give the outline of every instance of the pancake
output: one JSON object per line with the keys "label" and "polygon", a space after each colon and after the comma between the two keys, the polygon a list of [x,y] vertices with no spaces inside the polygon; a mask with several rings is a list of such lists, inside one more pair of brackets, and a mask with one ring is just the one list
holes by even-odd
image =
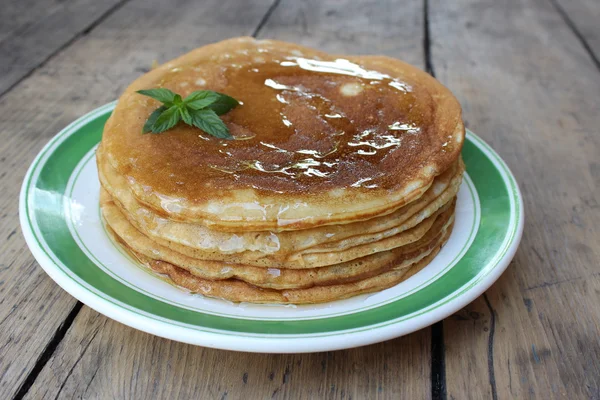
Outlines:
{"label": "pancake", "polygon": [[[339,57],[283,42],[237,38],[199,48],[144,75],[126,89],[105,127],[102,142],[103,161],[125,179],[137,203],[170,220],[201,225],[216,231],[240,232],[261,231],[296,231],[331,225],[345,225],[389,214],[424,195],[437,176],[448,170],[459,157],[465,133],[459,104],[449,91],[425,72],[395,59],[376,56]],[[218,140],[182,123],[159,135],[141,135],[142,126],[150,114],[160,104],[135,92],[136,90],[163,87],[185,96],[194,91],[208,88],[229,95],[244,103],[221,117],[236,140]]]}
{"label": "pancake", "polygon": [[[196,49],[140,77],[125,90],[105,127],[96,157],[101,188],[100,207],[107,232],[142,265],[184,290],[236,302],[299,304],[328,302],[388,288],[412,276],[433,260],[452,232],[457,195],[465,169],[460,155],[465,133],[459,104],[447,89],[427,74],[400,61],[381,56],[336,56],[284,42],[237,38]],[[241,103],[220,117],[231,133],[233,140],[219,139],[182,122],[159,134],[141,134],[143,124],[160,103],[136,91],[164,87],[184,97],[197,90],[214,90],[231,96]]]}
{"label": "pancake", "polygon": [[[152,238],[152,240],[148,239],[156,247],[160,246],[168,248],[198,260],[213,260],[264,267],[299,269],[320,267],[350,261],[370,254],[403,246],[417,240],[424,235],[431,226],[437,216],[450,208],[453,213],[454,206],[451,197],[448,202],[439,207],[426,218],[420,219],[421,213],[415,216],[419,223],[410,228],[388,237],[380,237],[379,240],[363,244],[359,241],[356,245],[337,251],[331,250],[326,252],[302,253],[287,258],[279,257],[271,254],[265,255],[255,252],[229,254],[217,253],[208,253],[167,241]],[[115,207],[121,211],[119,216],[121,224],[132,225],[131,229],[137,225],[126,217],[121,206],[116,202]]]}
{"label": "pancake", "polygon": [[375,292],[389,288],[407,279],[430,263],[448,239],[450,228],[445,234],[440,244],[426,256],[413,263],[392,269],[379,275],[354,282],[323,286],[314,286],[310,288],[285,290],[276,290],[260,288],[238,280],[232,279],[215,281],[200,278],[181,268],[167,262],[154,260],[139,254],[132,253],[146,266],[156,273],[160,274],[169,279],[173,284],[188,291],[210,297],[237,302],[280,304],[312,304],[344,299],[362,294]]}
{"label": "pancake", "polygon": [[461,160],[435,179],[434,183],[422,197],[389,215],[355,223],[321,227],[299,231],[274,232],[270,231],[226,233],[212,230],[198,224],[184,223],[170,220],[137,202],[129,189],[129,185],[124,177],[117,174],[115,170],[105,163],[101,145],[97,152],[100,179],[103,187],[141,224],[139,228],[149,235],[159,238],[174,241],[187,246],[204,250],[216,250],[224,253],[237,252],[249,250],[267,253],[300,250],[319,244],[338,241],[348,237],[376,232],[398,226],[438,196],[451,185],[455,193],[460,183],[464,166]]}
{"label": "pancake", "polygon": [[310,249],[310,252],[329,251],[340,251],[359,240],[365,243],[373,239],[372,233],[377,233],[386,237],[411,228],[424,219],[428,217],[455,195],[461,183],[464,166],[461,159],[442,174],[436,177],[431,187],[418,199],[388,215],[354,223],[313,228],[299,231],[225,232],[215,231],[202,225],[175,221],[170,220],[137,202],[130,190],[125,178],[117,174],[115,170],[105,163],[101,145],[97,153],[100,179],[103,187],[119,205],[132,224],[146,235],[166,245],[166,241],[185,246],[199,251],[190,255],[197,258],[211,259],[220,255],[250,251],[257,253],[245,257],[241,262],[249,257],[262,257],[261,253],[274,254],[281,260],[292,257],[299,252]]}
{"label": "pancake", "polygon": [[344,282],[348,282],[374,275],[426,255],[439,243],[442,235],[453,221],[453,207],[446,207],[445,211],[429,219],[425,227],[426,231],[407,245],[384,251],[378,252],[347,262],[338,263],[327,267],[308,269],[263,268],[217,261],[197,260],[160,245],[145,236],[130,224],[104,191],[101,196],[101,204],[102,214],[109,228],[120,241],[137,254],[156,260],[165,261],[187,270],[196,276],[206,279],[220,280],[235,278],[261,287],[281,289],[288,288],[300,288]]}

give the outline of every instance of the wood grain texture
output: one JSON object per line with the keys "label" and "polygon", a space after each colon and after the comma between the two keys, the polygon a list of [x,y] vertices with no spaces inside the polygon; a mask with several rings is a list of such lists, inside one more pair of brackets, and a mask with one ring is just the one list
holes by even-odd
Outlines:
{"label": "wood grain texture", "polygon": [[[431,390],[431,335],[428,329],[392,341],[352,350],[304,355],[264,355],[221,351],[191,346],[159,338],[125,327],[87,308],[82,308],[45,275],[30,255],[19,232],[16,199],[25,170],[41,147],[60,129],[84,113],[117,97],[127,84],[149,68],[153,61],[165,61],[197,46],[229,37],[257,32],[259,37],[288,40],[338,53],[382,53],[425,67],[423,2],[359,1],[310,1],[222,0],[173,2],[133,0],[115,9],[116,2],[97,2],[81,15],[77,8],[90,0],[68,2],[27,0],[5,2],[0,9],[0,68],[18,66],[26,75],[0,74],[0,93],[5,78],[19,83],[0,98],[0,297],[0,398],[12,398],[29,375],[27,398],[336,398],[429,398],[431,393],[445,395]],[[525,199],[526,226],[522,245],[509,269],[485,295],[444,321],[446,391],[448,399],[561,398],[600,399],[600,140],[600,74],[598,66],[598,2],[594,0],[505,0],[460,0],[453,2],[429,0],[430,60],[438,78],[455,93],[463,105],[466,122],[501,154],[516,175]],[[49,37],[40,39],[50,50],[30,44],[42,30]],[[4,60],[4,49],[15,49],[18,59]],[[87,16],[56,27],[66,16]],[[105,15],[97,26],[90,20]]]}
{"label": "wood grain texture", "polygon": [[600,71],[600,2],[596,0],[580,0],[576,1],[556,0],[550,0],[577,37],[586,49]]}
{"label": "wood grain texture", "polygon": [[128,328],[101,315],[86,307],[78,316],[74,325],[26,398],[65,398],[214,399],[310,398],[321,399],[384,399],[419,392],[429,379],[428,365],[422,363],[420,354],[426,353],[429,345],[427,337],[420,332],[383,343],[346,351],[293,355],[279,355],[244,353],[216,350],[169,341]]}
{"label": "wood grain texture", "polygon": [[55,284],[35,262],[19,231],[18,212],[18,194],[26,169],[44,144],[61,129],[75,119],[98,106],[114,99],[136,77],[148,70],[154,60],[165,61],[187,50],[206,43],[231,36],[250,34],[271,4],[270,0],[258,0],[246,3],[248,7],[238,11],[238,2],[218,0],[203,2],[200,7],[191,1],[166,2],[157,0],[131,2],[104,21],[101,26],[82,37],[10,91],[0,98],[0,184],[2,191],[0,198],[0,307],[0,398],[9,398],[16,393],[43,354],[45,348],[61,329],[61,324],[76,304],[75,300]]}
{"label": "wood grain texture", "polygon": [[258,35],[264,38],[273,38],[305,45],[336,54],[382,54],[399,58],[424,69],[423,35],[424,31],[423,6],[421,1],[408,2],[400,7],[398,2],[389,0],[382,1],[372,0],[361,1],[345,0],[331,0],[327,1],[311,0],[304,1],[282,0]]}
{"label": "wood grain texture", "polygon": [[[109,320],[86,308],[76,318],[73,325],[28,392],[28,398],[60,397],[109,398],[251,398],[389,398],[397,396],[427,398],[430,393],[430,335],[427,329],[397,340],[363,348],[337,352],[301,355],[268,355],[236,353],[190,346],[150,336]],[[132,2],[106,21],[87,37],[83,43],[74,45],[57,61],[46,66],[61,70],[63,65],[78,59],[80,69],[90,75],[105,73],[106,64],[89,52],[103,52],[102,58],[118,64],[112,67],[123,75],[115,84],[103,78],[104,87],[115,97],[123,87],[118,85],[135,78],[128,68],[140,64],[135,57],[146,49],[168,49],[171,53],[156,57],[163,61],[188,49],[189,43],[176,36],[186,21],[177,21],[180,27],[165,28],[173,37],[161,39],[176,47],[154,42],[153,29],[136,26],[117,34],[127,40],[118,41],[112,40],[116,27],[130,26],[127,15],[139,15],[141,11],[132,9],[142,3]],[[351,49],[352,27],[362,25],[365,16],[349,2],[316,2],[305,4],[284,1],[276,8],[259,32],[259,37],[291,40],[286,31],[299,32],[304,28],[315,36],[308,37],[300,32],[296,40],[306,45],[319,47],[326,42],[330,50]],[[422,24],[414,24],[412,42],[413,62],[423,66],[422,37]],[[382,53],[399,56],[397,44],[391,43],[370,49],[365,41],[353,47],[355,51]],[[372,10],[379,4],[380,12],[370,11],[373,17],[388,18],[389,3],[367,4]],[[394,32],[382,29],[372,37],[374,43],[389,42]],[[327,33],[336,30],[347,30],[350,39],[338,38]],[[215,14],[223,11],[213,9],[205,14],[208,20],[223,18]],[[422,9],[420,5],[411,11],[417,19]],[[340,11],[338,16],[330,13],[331,9]],[[104,48],[104,41],[111,46],[110,51]],[[93,92],[86,97],[96,97],[96,87]],[[405,27],[403,35],[410,39]]]}
{"label": "wood grain texture", "polygon": [[5,1],[0,8],[0,74],[0,95],[5,92],[21,79],[29,74],[32,70],[40,65],[52,55],[113,11],[125,0],[79,0],[63,1],[51,0],[46,2],[27,0],[25,1]]}
{"label": "wood grain texture", "polygon": [[[30,85],[29,95],[8,106],[16,97],[0,98],[0,184],[2,191],[0,199],[0,336],[0,397],[7,398],[18,391],[32,369],[38,362],[50,342],[61,335],[61,325],[77,302],[45,276],[27,249],[18,227],[18,195],[23,177],[30,161],[50,135],[67,124],[71,116],[65,117],[57,108],[47,107],[44,101],[49,99],[55,91],[52,85],[46,96],[38,96]],[[100,2],[84,0],[69,2],[49,1],[44,3],[35,1],[3,2],[0,9],[0,95],[82,31],[115,7],[117,1]],[[58,101],[67,110],[73,105]]]}
{"label": "wood grain texture", "polygon": [[514,261],[498,282],[481,298],[445,322],[447,388],[449,398],[599,398],[600,388],[600,274],[597,269],[600,262],[600,163],[599,106],[600,74],[579,40],[550,2],[543,0],[503,1],[455,1],[432,1],[430,7],[431,57],[438,78],[456,94],[463,106],[466,124],[491,144],[509,164],[520,183],[525,203],[526,224],[522,243]]}

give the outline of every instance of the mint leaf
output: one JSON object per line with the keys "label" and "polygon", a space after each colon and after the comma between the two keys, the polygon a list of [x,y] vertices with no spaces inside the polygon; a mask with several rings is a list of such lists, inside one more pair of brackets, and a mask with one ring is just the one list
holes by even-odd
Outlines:
{"label": "mint leaf", "polygon": [[197,110],[202,109],[213,103],[219,99],[219,93],[212,91],[205,90],[201,91],[195,91],[185,98],[184,103],[187,107],[193,110]]}
{"label": "mint leaf", "polygon": [[157,133],[163,132],[174,127],[181,120],[188,125],[198,127],[208,134],[223,139],[234,139],[227,127],[218,116],[226,113],[240,104],[237,100],[227,95],[209,90],[195,91],[184,99],[178,94],[164,88],[141,90],[137,93],[150,97],[163,103],[163,105],[152,112],[142,129],[143,134],[150,132]]}
{"label": "mint leaf", "polygon": [[[150,97],[163,103],[168,107],[172,106],[175,102],[176,94],[168,89],[162,88],[156,88],[158,89],[139,90],[137,93]],[[180,95],[178,99],[181,99]]]}
{"label": "mint leaf", "polygon": [[143,127],[142,131],[142,135],[152,131],[152,126],[153,126],[157,119],[167,108],[166,106],[161,106],[151,113]]}
{"label": "mint leaf", "polygon": [[193,119],[190,113],[190,110],[184,106],[183,106],[179,108],[179,112],[181,116],[181,117],[185,123],[191,126],[193,126]]}
{"label": "mint leaf", "polygon": [[208,134],[209,134],[218,138],[227,139],[232,139],[233,137],[230,133],[228,128],[215,112],[212,110],[204,109],[202,110],[195,110],[191,112],[193,125],[199,128]]}
{"label": "mint leaf", "polygon": [[222,115],[228,112],[239,105],[239,102],[235,99],[227,95],[220,93],[216,93],[220,96],[216,101],[212,102],[207,108],[211,109],[218,115]]}
{"label": "mint leaf", "polygon": [[152,133],[160,133],[169,129],[173,128],[181,119],[181,117],[178,106],[173,106],[162,112],[155,122],[152,127]]}

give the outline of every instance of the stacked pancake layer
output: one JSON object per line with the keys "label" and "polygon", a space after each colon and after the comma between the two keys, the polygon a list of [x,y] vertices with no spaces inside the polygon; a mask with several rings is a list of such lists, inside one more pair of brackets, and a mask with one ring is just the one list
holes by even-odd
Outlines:
{"label": "stacked pancake layer", "polygon": [[123,177],[110,173],[110,167],[103,163],[102,148],[97,155],[99,161],[101,182],[101,209],[109,232],[140,261],[154,271],[167,277],[174,283],[192,292],[237,302],[305,304],[332,301],[388,288],[408,278],[428,264],[448,239],[453,226],[456,195],[462,179],[463,165],[461,160],[435,179],[427,191],[418,199],[387,215],[346,225],[329,225],[300,231],[266,232],[243,232],[237,233],[212,231],[204,226],[170,220],[137,201],[128,189]]}
{"label": "stacked pancake layer", "polygon": [[[191,292],[238,302],[307,304],[337,300],[392,287],[427,266],[448,239],[453,227],[455,202],[464,170],[460,154],[464,133],[458,105],[448,90],[424,73],[399,61],[380,57],[353,57],[341,64],[335,57],[291,44],[240,38],[200,48],[138,79],[126,90],[106,127],[97,155],[101,192],[101,208],[108,232],[145,266]],[[141,126],[156,104],[136,94],[135,90],[161,86],[185,95],[192,90],[210,89],[230,94],[244,104],[223,117],[236,140],[224,142],[185,125],[158,135],[140,135]],[[276,108],[276,122],[269,108]]]}

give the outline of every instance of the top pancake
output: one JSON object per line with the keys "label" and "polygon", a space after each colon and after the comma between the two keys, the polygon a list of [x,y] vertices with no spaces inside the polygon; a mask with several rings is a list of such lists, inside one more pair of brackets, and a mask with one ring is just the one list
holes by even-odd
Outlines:
{"label": "top pancake", "polygon": [[[465,137],[459,104],[449,91],[428,74],[398,60],[379,56],[339,57],[283,42],[237,38],[199,48],[148,73],[135,81],[123,94],[105,127],[102,143],[107,162],[120,174],[126,177],[137,200],[171,219],[202,224],[217,230],[231,231],[296,230],[331,224],[343,224],[389,213],[423,194],[436,176],[445,171],[458,157]],[[182,123],[162,134],[141,134],[143,124],[159,103],[135,91],[165,86],[184,97],[194,91],[207,89],[226,93],[243,103],[222,117],[236,140],[217,139]]]}

